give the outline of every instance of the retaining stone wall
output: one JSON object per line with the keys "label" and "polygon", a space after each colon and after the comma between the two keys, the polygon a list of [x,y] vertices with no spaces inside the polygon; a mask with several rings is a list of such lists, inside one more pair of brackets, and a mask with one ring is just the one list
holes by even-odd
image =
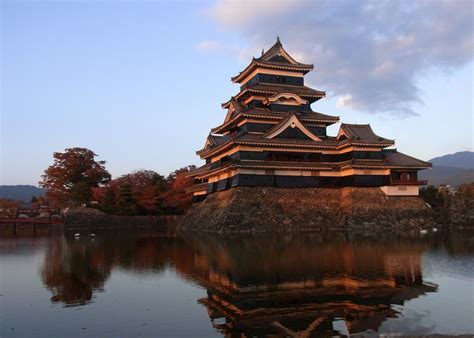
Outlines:
{"label": "retaining stone wall", "polygon": [[325,229],[340,229],[387,228],[410,229],[429,226],[433,224],[432,211],[420,197],[411,196],[407,197],[388,197],[378,188],[342,188],[336,189],[314,188],[239,187],[211,194],[203,202],[195,203],[184,217],[181,226],[184,230],[218,232],[248,232],[271,231],[299,231]]}

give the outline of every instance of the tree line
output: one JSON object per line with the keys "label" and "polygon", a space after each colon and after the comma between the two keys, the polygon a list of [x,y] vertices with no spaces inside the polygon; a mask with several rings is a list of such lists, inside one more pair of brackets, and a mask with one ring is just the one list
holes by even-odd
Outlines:
{"label": "tree line", "polygon": [[443,225],[450,225],[470,227],[474,227],[474,182],[461,185],[452,190],[446,186],[435,187],[431,185],[420,189],[420,195],[424,201],[428,203],[433,210],[436,222]]}
{"label": "tree line", "polygon": [[39,183],[41,187],[47,189],[46,196],[47,203],[51,206],[60,208],[69,207],[85,206],[97,208],[108,213],[122,215],[138,215],[179,214],[184,212],[192,204],[192,195],[185,190],[193,184],[192,180],[186,174],[196,166],[187,166],[174,171],[166,177],[151,170],[139,170],[113,179],[105,166],[106,162],[96,160],[97,154],[86,148],[68,148],[63,152],[55,152],[53,156],[54,162],[44,172]]}

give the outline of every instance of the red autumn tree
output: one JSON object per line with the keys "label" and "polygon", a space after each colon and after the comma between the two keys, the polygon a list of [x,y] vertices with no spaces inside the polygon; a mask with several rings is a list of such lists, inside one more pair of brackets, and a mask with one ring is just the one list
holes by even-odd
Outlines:
{"label": "red autumn tree", "polygon": [[0,201],[0,209],[17,209],[21,208],[21,204],[22,205],[21,201],[8,199],[1,198]]}
{"label": "red autumn tree", "polygon": [[160,201],[160,195],[166,188],[166,182],[164,177],[153,171],[149,170],[140,170],[123,176],[117,179],[116,182],[119,186],[129,185],[132,193],[136,200],[137,208],[138,210],[145,211],[149,213],[154,211],[158,208]]}
{"label": "red autumn tree", "polygon": [[168,183],[168,190],[164,193],[163,198],[168,212],[173,213],[182,213],[188,209],[192,203],[192,194],[186,192],[186,189],[193,185],[193,179],[187,176],[188,172],[197,168],[193,165],[191,165],[186,167],[178,169],[169,175],[167,179]]}
{"label": "red autumn tree", "polygon": [[150,170],[141,170],[124,175],[111,181],[106,185],[92,189],[93,199],[96,203],[98,208],[109,213],[128,215],[151,214],[164,214],[162,213],[175,214],[182,213],[189,208],[192,202],[192,195],[185,190],[193,184],[193,180],[187,176],[189,171],[195,169],[195,166],[189,166],[177,170],[172,173],[165,179],[162,175]]}
{"label": "red autumn tree", "polygon": [[51,205],[59,207],[89,204],[91,197],[91,188],[100,186],[110,181],[111,176],[105,168],[105,161],[96,161],[95,157],[98,156],[94,152],[88,149],[75,147],[76,148],[68,148],[63,152],[55,152],[53,155],[54,159],[54,163],[46,169],[39,184],[42,187],[47,189],[46,196]]}
{"label": "red autumn tree", "polygon": [[122,214],[156,214],[161,212],[163,202],[161,196],[166,189],[167,183],[164,177],[153,171],[149,170],[141,170],[125,175],[113,180],[106,186],[94,189],[93,194],[94,200],[97,201],[99,208],[107,212]]}

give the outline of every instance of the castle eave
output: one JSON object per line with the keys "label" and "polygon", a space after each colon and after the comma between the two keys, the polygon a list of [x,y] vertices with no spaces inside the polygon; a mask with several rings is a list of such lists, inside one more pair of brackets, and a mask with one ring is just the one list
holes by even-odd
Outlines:
{"label": "castle eave", "polygon": [[242,96],[246,93],[265,94],[272,95],[284,92],[288,92],[299,95],[300,97],[307,98],[316,98],[318,99],[326,97],[326,92],[317,90],[304,86],[281,85],[273,84],[267,84],[260,83],[244,88],[238,95],[237,93],[236,100]]}
{"label": "castle eave", "polygon": [[294,71],[301,72],[304,74],[306,74],[314,69],[314,65],[310,64],[290,64],[275,62],[268,62],[258,61],[257,59],[253,59],[251,63],[241,72],[238,75],[231,77],[232,82],[236,83],[240,83],[244,78],[254,70],[258,68],[272,69],[277,70]]}

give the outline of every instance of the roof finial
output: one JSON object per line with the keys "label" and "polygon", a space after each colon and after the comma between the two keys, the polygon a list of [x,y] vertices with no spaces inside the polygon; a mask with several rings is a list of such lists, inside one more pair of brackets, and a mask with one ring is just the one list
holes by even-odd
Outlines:
{"label": "roof finial", "polygon": [[277,34],[277,43],[281,43],[280,40],[279,36]]}
{"label": "roof finial", "polygon": [[261,53],[262,57],[264,53],[264,49],[262,49]]}

